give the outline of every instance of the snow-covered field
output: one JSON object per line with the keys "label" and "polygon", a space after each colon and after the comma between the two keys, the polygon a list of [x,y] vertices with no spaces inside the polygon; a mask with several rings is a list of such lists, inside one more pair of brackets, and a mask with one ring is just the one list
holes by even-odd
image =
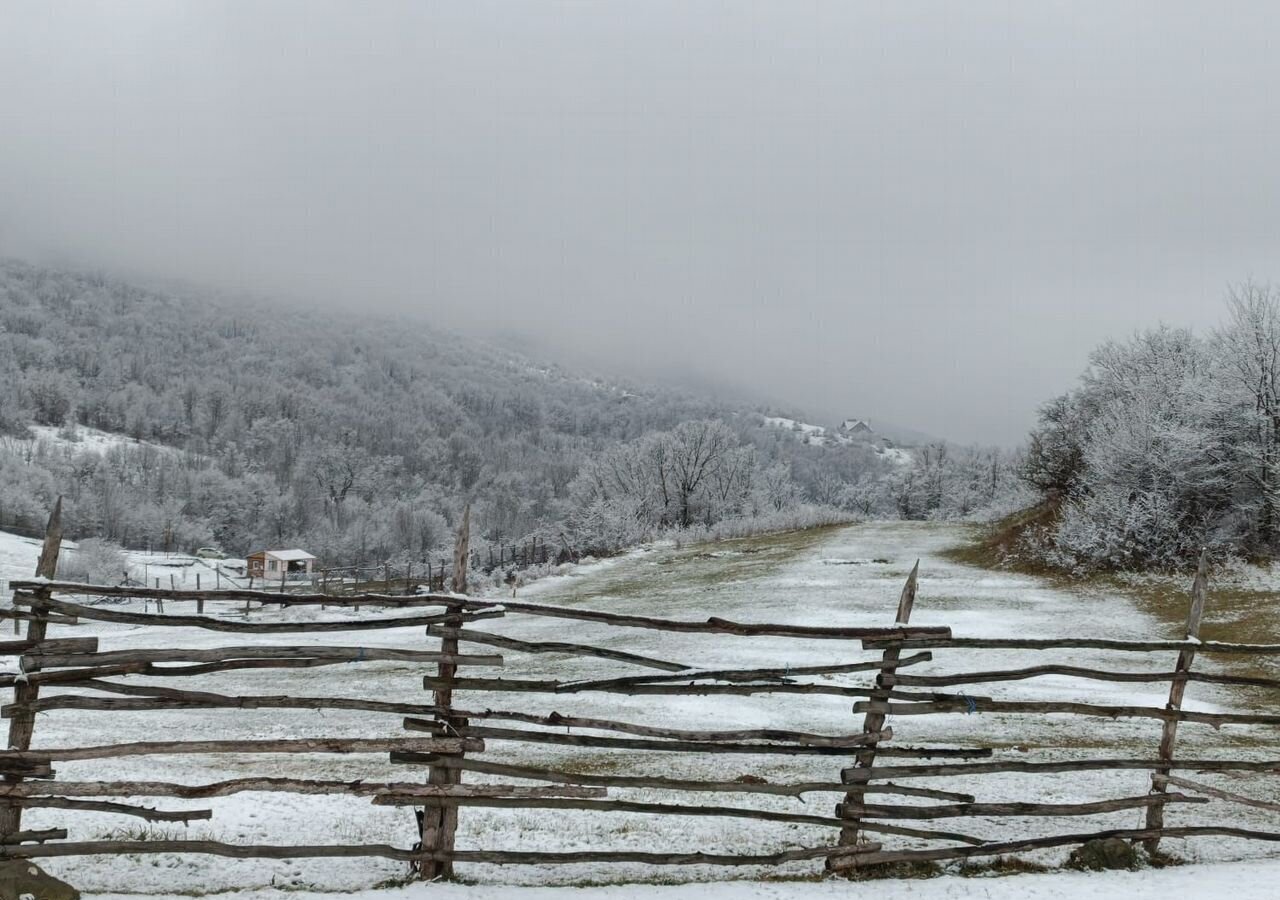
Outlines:
{"label": "snow-covered field", "polygon": [[[963,536],[956,527],[890,523],[697,547],[659,547],[522,588],[520,598],[677,618],[874,626],[891,624],[899,590],[914,560],[921,557],[921,583],[912,623],[951,625],[957,635],[1175,637],[1177,633],[1113,594],[1068,591],[1038,579],[967,568],[938,555]],[[569,850],[593,848],[760,853],[829,842],[831,829],[818,826],[574,811],[467,809],[461,815],[459,848]],[[198,893],[245,888],[364,890],[404,874],[403,865],[383,860],[228,860],[197,856],[48,860],[47,868],[88,892]],[[698,729],[774,727],[836,734],[859,730],[849,698],[809,695],[695,698],[461,693],[458,705],[577,715]],[[159,801],[161,808],[212,806],[213,821],[153,828],[151,834],[252,843],[411,843],[417,838],[410,811],[371,806],[367,799],[245,794],[211,801]],[[402,735],[399,716],[374,713],[216,710],[134,714],[56,711],[37,721],[36,746],[68,746],[142,739]],[[1159,723],[959,714],[893,719],[896,745],[993,746],[1001,758],[1034,759],[1099,756],[1152,756],[1159,739]],[[517,890],[512,885],[573,885],[632,882],[720,882],[688,888],[625,887],[564,893],[587,900],[639,897],[825,897],[852,890],[848,885],[721,883],[728,878],[755,879],[761,872],[619,866],[511,867],[461,865],[459,874],[477,886],[377,893],[378,897],[422,896],[537,900],[550,894]],[[577,640],[707,667],[821,664],[869,658],[855,643],[724,637],[613,629],[555,619],[511,616],[481,626],[530,640]],[[773,780],[837,781],[844,757],[727,756],[670,758],[655,752],[593,750],[491,741],[485,759],[584,771],[622,771],[726,780],[748,773]],[[57,764],[60,778],[170,780],[197,783],[258,773],[312,778],[415,780],[425,773],[389,763],[384,756],[138,758]],[[430,702],[421,685],[424,665],[370,662],[356,666],[214,674],[201,688],[232,694],[326,694]],[[1189,893],[1201,868],[1128,875],[1049,875],[996,879],[948,879],[876,886],[881,896],[1071,896],[1080,893],[1134,897],[1154,883]],[[1079,802],[1147,793],[1150,780],[1141,770],[1049,776],[1006,775],[911,782],[975,794],[981,801],[1028,800]],[[1120,685],[1045,678],[980,687],[971,693],[1011,699],[1068,698],[1097,703],[1164,705],[1166,692],[1159,685]],[[1140,826],[1142,810],[1084,818],[947,820],[933,825],[993,838]],[[576,679],[637,671],[602,660],[507,652],[503,677]],[[1266,756],[1271,731],[1185,725],[1179,733],[1181,753]],[[147,646],[211,646],[230,643],[227,635],[177,632],[170,637],[128,626],[54,628],[51,636],[100,635],[103,650]],[[33,810],[23,817],[31,827],[68,826],[75,840],[131,835],[138,825],[106,815]],[[1035,653],[951,650],[915,673],[1000,668],[1031,664]],[[1264,845],[1206,838],[1166,843],[1166,848],[1192,861],[1254,859],[1270,852]],[[1168,823],[1265,824],[1266,812],[1216,803],[1168,810]],[[836,792],[793,798],[706,795],[707,801],[831,816]],[[420,628],[332,634],[324,642],[428,648]],[[0,540],[0,575],[19,578],[33,570],[36,545]],[[1172,661],[1078,652],[1054,656],[1064,662],[1169,670]],[[1245,700],[1193,683],[1190,709],[1241,708]],[[1267,779],[1196,776],[1259,798],[1278,799]],[[1262,865],[1214,866],[1229,883],[1247,885]],[[674,798],[658,790],[632,790],[614,797],[657,802]],[[817,872],[818,864],[796,864],[784,871],[799,878]],[[866,676],[830,676],[831,683],[866,684]],[[1049,864],[1063,860],[1065,849],[1033,857]],[[885,837],[886,846],[911,846],[910,838]]]}
{"label": "snow-covered field", "polygon": [[[1273,900],[1280,866],[1268,860],[1125,872],[1090,873],[1068,872],[980,878],[951,876],[930,879],[888,880],[856,885],[841,881],[748,883],[744,881],[677,885],[617,885],[575,888],[436,884],[350,893],[349,900],[845,900],[873,895],[879,900],[1069,900],[1166,900],[1174,896],[1188,900]],[[226,900],[263,900],[282,896],[277,890],[237,892]],[[332,895],[301,892],[288,894],[291,900],[328,900]],[[130,895],[97,895],[94,900],[123,900]]]}

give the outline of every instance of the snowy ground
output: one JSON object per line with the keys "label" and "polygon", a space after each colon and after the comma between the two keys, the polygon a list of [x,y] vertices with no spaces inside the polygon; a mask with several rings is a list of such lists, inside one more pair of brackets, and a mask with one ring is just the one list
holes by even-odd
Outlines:
{"label": "snowy ground", "polygon": [[[921,583],[913,624],[950,624],[957,635],[1175,637],[1177,633],[1113,594],[1064,590],[1034,578],[969,569],[938,555],[962,535],[952,527],[891,523],[698,547],[653,549],[522,589],[521,598],[670,617],[874,626],[891,624],[898,593],[912,563],[921,557]],[[760,853],[827,843],[832,832],[820,826],[590,812],[463,809],[459,848],[568,850],[594,848]],[[88,892],[199,893],[248,887],[360,891],[403,874],[402,865],[377,859],[277,861],[149,857],[51,860],[46,867]],[[849,698],[789,695],[697,698],[462,693],[459,705],[578,715],[702,729],[774,727],[836,734],[859,730]],[[373,713],[227,710],[130,714],[59,711],[40,716],[35,745],[64,746],[155,738],[401,736],[400,717]],[[213,822],[153,828],[149,834],[255,843],[412,843],[415,837],[410,811],[375,807],[363,799],[246,794],[207,802],[160,801],[162,808],[212,806]],[[1036,759],[1096,756],[1152,756],[1159,740],[1159,723],[959,715],[893,719],[897,745],[993,746],[1003,758]],[[843,642],[729,638],[605,628],[566,620],[511,617],[483,623],[483,628],[529,639],[589,642],[703,666],[809,665],[869,658],[856,645]],[[626,771],[725,780],[747,773],[782,780],[838,781],[843,757],[716,756],[672,759],[655,752],[602,751],[491,741],[485,759],[583,771]],[[390,764],[384,756],[142,758],[58,764],[60,779],[140,779],[203,782],[254,774],[373,780],[414,780],[424,773]],[[314,670],[220,673],[201,688],[229,693],[326,694],[430,702],[421,687],[422,665],[383,663]],[[538,899],[550,895],[511,886],[753,879],[762,872],[629,866],[511,867],[465,865],[459,873],[478,887],[433,888],[432,897]],[[1185,895],[1202,868],[1127,876],[1050,875],[997,879],[943,879],[875,887],[883,896],[1068,896],[1126,885],[1126,897],[1140,884],[1178,884]],[[980,799],[1074,802],[1146,793],[1150,780],[1141,770],[1045,776],[1007,775],[912,782],[975,794]],[[1010,699],[1071,698],[1089,702],[1164,705],[1164,690],[1155,685],[1117,685],[1048,678],[976,688],[972,693]],[[852,890],[846,885],[736,883],[683,889],[622,887],[560,894],[587,900],[639,897],[822,897]],[[989,838],[1139,826],[1141,810],[1070,820],[964,819],[934,824]],[[1187,725],[1180,732],[1180,750],[1189,756],[1266,755],[1268,732]],[[502,677],[574,679],[636,672],[605,660],[508,654]],[[74,839],[137,836],[133,819],[32,810],[23,817],[31,827],[68,826]],[[1002,668],[1047,661],[1029,653],[951,650],[914,672]],[[1270,852],[1266,846],[1210,838],[1168,843],[1167,848],[1192,861],[1258,858]],[[837,793],[797,799],[752,795],[705,795],[708,802],[830,815]],[[1267,826],[1267,813],[1216,803],[1168,811],[1169,824],[1213,821]],[[103,650],[158,645],[157,635],[130,626],[54,628],[52,636],[99,634]],[[428,647],[419,629],[326,635],[326,642]],[[1173,660],[1125,659],[1078,651],[1055,660],[1114,667],[1169,669]],[[1192,684],[1189,708],[1241,709],[1254,700]],[[1198,777],[1253,796],[1278,800],[1268,780]],[[7,578],[31,572],[37,547],[24,562],[16,545],[0,543],[0,563]],[[165,642],[172,647],[229,644],[228,635],[182,632]],[[1212,867],[1242,885],[1267,868],[1238,865]],[[655,790],[634,790],[614,797],[659,802],[676,798]],[[816,864],[795,864],[786,874],[812,876]],[[866,684],[865,675],[828,678],[831,683]],[[1051,865],[1062,860],[1065,850],[1034,857]],[[381,892],[379,898],[427,896],[413,892]],[[889,837],[886,846],[911,846],[911,839]]]}
{"label": "snowy ground", "polygon": [[[924,880],[890,880],[858,885],[841,882],[706,883],[682,885],[618,885],[586,888],[440,885],[416,885],[399,889],[359,891],[347,896],[354,900],[842,900],[874,894],[877,900],[1005,900],[1167,900],[1172,896],[1193,900],[1273,900],[1280,868],[1274,861],[1253,861],[1127,872],[1089,873],[1064,872],[981,878],[949,876]],[[228,900],[262,900],[281,897],[279,891],[247,891],[228,896]],[[289,894],[290,900],[328,900],[332,895],[303,892]],[[121,900],[130,895],[99,895],[94,900]]]}

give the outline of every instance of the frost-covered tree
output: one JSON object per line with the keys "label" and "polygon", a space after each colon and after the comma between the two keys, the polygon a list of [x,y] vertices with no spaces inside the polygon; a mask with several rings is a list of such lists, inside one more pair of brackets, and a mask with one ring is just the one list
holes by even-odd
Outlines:
{"label": "frost-covered tree", "polygon": [[1192,562],[1203,545],[1225,552],[1270,555],[1277,544],[1280,449],[1280,294],[1268,286],[1248,283],[1230,291],[1225,324],[1207,339],[1183,329],[1162,327],[1098,347],[1076,389],[1046,405],[1031,439],[1023,472],[1026,478],[1059,513],[1048,552],[1078,567],[1171,567]]}

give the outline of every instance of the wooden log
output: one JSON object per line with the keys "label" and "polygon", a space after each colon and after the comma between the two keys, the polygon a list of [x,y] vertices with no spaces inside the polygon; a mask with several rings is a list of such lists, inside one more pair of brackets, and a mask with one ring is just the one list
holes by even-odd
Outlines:
{"label": "wooden log", "polygon": [[[796,667],[720,670],[686,670],[682,672],[664,675],[642,675],[574,682],[569,682],[578,690],[597,690],[617,686],[648,684],[687,681],[712,680],[735,682],[749,682],[767,680],[784,680],[793,677],[827,674],[841,674],[882,669],[883,661],[870,661],[857,663]],[[904,667],[930,661],[933,654],[925,652],[891,663],[890,668]]]}
{"label": "wooden log", "polygon": [[877,757],[920,758],[941,758],[968,759],[989,758],[994,754],[991,748],[942,748],[894,746],[880,746],[877,751]]}
{"label": "wooden log", "polygon": [[[895,646],[883,650],[880,674],[877,678],[877,689],[870,699],[883,705],[888,699],[891,692],[883,682],[884,675],[893,673],[901,662],[901,651]],[[918,587],[919,559],[911,571],[900,595],[895,624],[906,625],[909,621]],[[879,711],[866,713],[862,727],[864,732],[879,731],[885,727],[886,715]],[[843,846],[855,845],[860,838],[857,817],[848,817],[856,819],[853,823],[844,827],[840,833],[839,843]],[[876,747],[871,746],[857,754],[855,765],[868,768],[874,764]],[[856,787],[846,793],[844,801],[846,805],[853,806],[864,802],[863,791]]]}
{"label": "wooden log", "polygon": [[439,797],[505,797],[525,799],[550,797],[591,798],[607,796],[603,788],[582,786],[533,787],[492,784],[469,784],[433,785],[409,782],[380,782],[296,779],[280,777],[249,777],[197,785],[147,781],[47,782],[26,782],[0,786],[0,798],[19,797],[167,797],[186,799],[204,799],[248,792],[284,793],[306,795],[336,795],[369,796],[391,793],[416,795],[422,798]]}
{"label": "wooden log", "polygon": [[985,844],[974,847],[955,847],[892,851],[861,851],[846,847],[847,855],[833,861],[833,867],[841,870],[886,863],[936,861],[984,856],[993,856],[1066,846],[1081,845],[1089,841],[1116,838],[1133,841],[1143,841],[1156,837],[1230,836],[1245,839],[1272,842],[1280,841],[1280,834],[1228,827],[1206,826],[1163,828],[1159,833],[1146,829],[1118,829]]}
{"label": "wooden log", "polygon": [[915,819],[929,819],[963,817],[1055,817],[1099,814],[1176,803],[1206,804],[1206,799],[1175,793],[1167,793],[1083,803],[1063,804],[1014,802],[1004,803],[972,803],[926,806],[860,804],[837,803],[836,814],[839,818]]}
{"label": "wooden log", "polygon": [[[870,696],[874,693],[871,687],[850,687],[821,684],[785,684],[774,682],[755,684],[643,684],[612,686],[596,688],[585,682],[564,682],[549,680],[462,678],[453,680],[453,687],[458,690],[469,691],[569,694],[594,691],[632,696],[660,695],[671,696],[729,695],[746,696],[760,693],[811,694],[838,696]],[[438,678],[426,676],[423,681],[424,687],[430,689],[440,688],[442,681]],[[933,695],[928,699],[952,700],[955,695]]]}
{"label": "wooden log", "polygon": [[[424,802],[429,806],[449,807],[456,808],[460,806],[495,808],[552,809],[575,809],[606,812],[620,812],[673,816],[738,818],[760,821],[833,827],[843,827],[843,821],[809,814],[780,812],[736,807],[700,806],[607,800],[491,798],[431,798],[424,801],[411,797],[390,794],[374,797],[374,805],[406,806]],[[867,831],[882,831],[935,840],[951,840],[973,845],[981,843],[980,839],[960,834],[894,826],[868,828]]]}
{"label": "wooden log", "polygon": [[897,703],[875,704],[865,701],[854,704],[854,712],[866,712],[874,706],[880,711],[894,715],[925,715],[967,713],[1043,714],[1056,713],[1113,719],[1124,718],[1145,718],[1205,724],[1217,729],[1225,725],[1280,725],[1280,715],[1267,715],[1194,712],[1153,707],[1111,706],[1061,701],[996,701],[975,697],[969,697],[964,700],[914,703]]}
{"label": "wooden log", "polygon": [[107,682],[85,682],[84,686],[100,690],[111,690],[118,693],[145,691],[145,696],[128,698],[109,698],[80,695],[60,695],[37,699],[23,706],[12,704],[0,706],[0,717],[11,717],[26,709],[35,713],[61,709],[74,709],[88,711],[118,711],[151,712],[186,709],[341,709],[415,715],[431,715],[437,710],[435,706],[335,697],[243,696],[228,696],[199,692],[176,692],[185,696],[161,696],[157,693],[166,689],[153,687],[114,685],[103,687]]}
{"label": "wooden log", "polygon": [[430,807],[461,806],[490,808],[539,809],[571,809],[610,812],[622,812],[677,816],[718,817],[740,818],[760,821],[840,827],[840,821],[833,818],[809,814],[781,812],[747,808],[650,803],[614,800],[494,797],[433,797],[414,794],[387,793],[374,796],[373,805],[392,806],[426,806]]}
{"label": "wooden log", "polygon": [[[141,662],[71,669],[53,669],[30,674],[0,675],[0,686],[9,685],[24,681],[34,684],[45,685],[51,684],[72,685],[90,680],[135,674],[150,677],[186,677],[220,672],[253,669],[297,669],[346,665],[363,660],[332,657],[308,658],[293,657],[289,658],[265,658],[232,660],[199,664],[166,666]],[[492,661],[486,660],[479,665],[492,665]],[[477,664],[464,660],[478,658],[464,658],[463,664]],[[460,659],[439,654],[439,658]]]}
{"label": "wooden log", "polygon": [[894,646],[904,649],[1017,649],[1039,650],[1060,649],[1095,649],[1131,652],[1161,652],[1193,649],[1200,653],[1280,655],[1280,644],[1260,644],[1207,641],[1140,641],[1082,638],[951,638],[870,639],[863,642],[863,650],[885,649]]}
{"label": "wooden log", "polygon": [[281,753],[332,754],[407,752],[452,754],[466,750],[481,751],[485,745],[479,739],[441,738],[394,738],[322,738],[177,741],[151,741],[68,748],[44,748],[34,751],[0,751],[0,765],[16,762],[41,762],[115,758],[149,755],[238,754],[270,754]]}
{"label": "wooden log", "polygon": [[30,842],[43,843],[50,840],[63,840],[69,835],[65,829],[43,829],[14,832],[0,837],[0,844],[15,845]]}
{"label": "wooden log", "polygon": [[1175,776],[1157,773],[1153,773],[1152,780],[1154,784],[1159,784],[1167,790],[1167,786],[1173,786],[1218,799],[1255,808],[1276,812],[1280,812],[1280,803],[1269,802],[1254,799]]}
{"label": "wooden log", "polygon": [[[756,623],[740,623],[712,616],[703,622],[683,621],[509,601],[503,601],[500,605],[506,612],[597,622],[616,626],[689,633],[730,634],[740,636],[763,636],[845,640],[876,640],[941,639],[950,637],[952,631],[948,627],[886,628],[832,627]],[[496,604],[468,600],[463,607],[467,609],[482,609]]]}
{"label": "wooden log", "polygon": [[[440,652],[381,647],[347,646],[266,646],[254,645],[205,649],[129,650],[68,654],[28,653],[20,659],[24,672],[53,668],[100,666],[139,663],[176,662],[215,662],[252,659],[330,659],[347,662],[376,661],[405,661],[434,663],[451,658]],[[494,654],[458,654],[451,657],[455,665],[502,666],[502,657]]]}
{"label": "wooden log", "polygon": [[[1208,553],[1206,548],[1200,555],[1197,572],[1193,584],[1186,628],[1186,640],[1198,641],[1201,622],[1207,598],[1207,583]],[[1175,718],[1165,718],[1158,753],[1163,765],[1155,771],[1156,775],[1168,776],[1172,769],[1163,764],[1173,759],[1179,720]],[[1176,712],[1181,710],[1187,684],[1186,679],[1175,679],[1171,684],[1166,710]],[[1163,806],[1155,805],[1147,809],[1146,826],[1148,830],[1159,831],[1164,825]],[[1174,671],[1181,674],[1189,672],[1195,657],[1195,648],[1189,648],[1179,652]],[[1158,836],[1144,841],[1144,847],[1149,855],[1155,855],[1158,851],[1160,840]],[[1155,780],[1152,787],[1153,793],[1160,794],[1167,790],[1167,782]]]}
{"label": "wooden log", "polygon": [[[425,856],[416,867],[419,880],[451,879],[454,875],[453,862],[447,856],[455,849],[458,812],[456,808],[432,808],[424,804],[419,814],[420,846]],[[453,711],[453,686],[457,678],[457,667],[442,662],[437,667],[436,679],[438,683],[432,695],[436,709],[435,720],[447,733],[456,734],[468,724],[466,719],[457,716]],[[455,544],[455,559],[452,588],[455,594],[465,594],[470,530],[470,502],[465,505]],[[442,651],[455,654],[459,652],[458,629],[463,623],[462,615],[453,615],[443,630],[440,637]],[[427,780],[430,785],[445,787],[462,783],[462,770],[429,767]],[[439,853],[443,858],[434,858]]]}
{"label": "wooden log", "polygon": [[10,797],[2,802],[26,808],[51,808],[75,811],[85,811],[124,815],[139,818],[149,822],[179,822],[186,824],[192,821],[212,819],[212,809],[182,810],[159,810],[149,807],[114,802],[76,799],[60,797],[30,797],[14,798]]}
{"label": "wooden log", "polygon": [[[164,615],[125,612],[49,599],[46,605],[50,610],[84,619],[117,623],[170,627],[191,627],[222,632],[267,634],[286,633],[339,632],[384,629],[445,623],[449,617],[444,614],[423,616],[383,617],[372,619],[352,619],[335,621],[253,622],[238,622],[192,615]],[[503,617],[500,608],[463,614],[462,621],[466,622]],[[15,594],[14,603],[28,602]]]}
{"label": "wooden log", "polygon": [[56,624],[73,626],[80,624],[77,618],[70,616],[42,612],[35,610],[28,612],[12,609],[0,609],[0,619],[31,623],[40,622],[47,624]]}
{"label": "wooden log", "polygon": [[[863,734],[823,735],[772,729],[758,729],[727,731],[706,731],[683,729],[663,728],[602,719],[567,716],[554,712],[544,716],[510,711],[485,709],[481,711],[459,711],[460,716],[467,719],[483,719],[515,721],[558,728],[580,728],[609,731],[676,740],[741,742],[748,741],[774,741],[819,746],[851,747],[867,743],[870,738]],[[878,740],[885,741],[892,739],[891,728],[878,733]]]}
{"label": "wooden log", "polygon": [[1218,685],[1270,688],[1280,688],[1280,679],[1190,672],[1122,672],[1065,665],[1042,665],[1017,669],[980,671],[931,676],[895,673],[886,676],[886,684],[896,686],[917,686],[938,687],[1025,680],[1045,676],[1064,676],[1089,680],[1124,683],[1169,683],[1177,680]]}
{"label": "wooden log", "polygon": [[[516,729],[507,729],[469,725],[459,731],[464,736],[511,741],[559,745],[693,753],[812,755],[844,755],[848,748],[822,746],[811,746],[784,744],[750,744],[719,742],[629,739],[566,734]],[[403,722],[406,730],[444,733],[440,723],[409,718]]]}
{"label": "wooden log", "polygon": [[270,591],[239,589],[222,589],[197,591],[161,589],[143,587],[98,585],[61,581],[28,581],[19,579],[9,582],[15,592],[32,593],[45,589],[57,594],[92,597],[199,602],[229,601],[234,602],[254,601],[289,606],[324,605],[339,607],[379,606],[412,608],[433,606],[458,609],[464,601],[447,595],[426,595],[408,596],[379,593],[363,593],[339,596],[322,593],[291,593],[282,596],[278,591]]}
{"label": "wooden log", "polygon": [[91,653],[96,651],[98,646],[98,637],[87,638],[52,639],[36,642],[28,640],[0,641],[0,655],[20,655],[32,652],[53,653]]}
{"label": "wooden log", "polygon": [[[883,628],[839,628],[735,622],[713,616],[702,623],[627,615],[539,604],[477,601],[449,595],[431,594],[410,599],[421,605],[439,605],[471,610],[504,609],[525,614],[601,622],[621,626],[696,633],[718,633],[745,636],[770,636],[852,640],[938,638],[950,636],[950,629],[942,627],[909,629]],[[200,600],[257,600],[264,603],[291,604],[337,604],[337,599],[324,594],[285,595],[269,591],[226,590],[201,592],[91,585],[68,582],[20,581],[11,582],[14,592],[32,592],[46,587],[55,593],[105,597],[129,597],[145,599]],[[407,598],[385,594],[367,594],[344,598],[348,606],[352,601],[401,605]]]}
{"label": "wooden log", "polygon": [[[0,847],[0,857],[34,858],[108,855],[201,854],[232,858],[290,859],[332,857],[379,857],[414,863],[423,859],[422,851],[395,848],[388,845],[246,845],[194,840],[165,841],[98,841]],[[788,862],[818,859],[843,850],[834,846],[792,850],[760,855],[739,855],[694,853],[666,853],[619,851],[586,851],[558,853],[472,850],[430,854],[433,859],[503,865],[523,864],[532,865],[624,862],[658,865],[777,866]],[[879,845],[870,845],[864,849],[871,850]]]}
{"label": "wooden log", "polygon": [[[852,767],[842,770],[841,775],[844,781],[962,776],[1017,773],[1038,774],[1106,770],[1151,770],[1161,761],[1147,758],[1104,758],[1076,760],[1036,762],[1011,760],[982,763],[961,763],[937,765],[879,766],[869,769]],[[1204,772],[1227,771],[1243,771],[1280,774],[1280,760],[1260,761],[1195,759],[1174,761],[1172,768]]]}
{"label": "wooden log", "polygon": [[[55,579],[63,532],[61,520],[62,499],[59,495],[49,517],[35,574],[38,579]],[[21,751],[30,749],[34,729],[35,710],[25,709],[11,719],[7,747]],[[43,604],[31,608],[36,617],[29,622],[25,636],[26,642],[38,645],[46,640],[48,619]],[[21,808],[16,806],[0,807],[0,838],[16,835],[21,832]],[[15,687],[14,698],[17,704],[30,704],[38,699],[39,687],[34,685],[20,684]],[[20,782],[22,776],[14,774],[4,774],[4,785],[13,785]],[[40,599],[48,598],[48,591],[38,589],[36,595]]]}
{"label": "wooden log", "polygon": [[233,858],[261,858],[278,859],[379,857],[408,862],[419,857],[416,852],[383,845],[243,845],[201,840],[115,841],[106,840],[32,845],[0,846],[0,857],[23,858],[44,858],[85,856],[174,854],[178,856],[196,854]]}
{"label": "wooden log", "polygon": [[29,758],[7,758],[0,759],[0,773],[7,777],[18,778],[53,778],[53,771],[50,767],[50,758],[41,751],[12,751],[24,754],[30,754]]}
{"label": "wooden log", "polygon": [[[575,773],[549,769],[411,752],[391,752],[391,763],[423,765],[429,764],[506,777],[566,784],[584,784],[605,787],[635,789],[639,788],[694,792],[759,794],[800,797],[808,793],[843,792],[848,788],[842,783],[814,782],[769,783],[755,780],[708,781],[676,779],[654,776],[630,776]],[[884,784],[867,786],[865,792],[920,797],[962,803],[976,802],[972,795],[927,788],[917,788]]]}
{"label": "wooden log", "polygon": [[626,863],[665,866],[670,865],[750,866],[771,867],[791,862],[819,859],[836,852],[837,848],[825,847],[805,848],[774,853],[753,855],[711,854],[700,851],[666,853],[642,851],[619,851],[613,850],[552,852],[530,851],[490,851],[478,850],[456,851],[449,855],[452,861],[501,865],[558,865]]}
{"label": "wooden log", "polygon": [[[667,671],[677,671],[687,669],[686,665],[631,653],[575,643],[519,640],[500,635],[468,629],[456,629],[456,637],[458,641],[495,646],[530,653],[550,653],[599,658]],[[441,626],[428,626],[427,635],[441,637],[444,630]]]}

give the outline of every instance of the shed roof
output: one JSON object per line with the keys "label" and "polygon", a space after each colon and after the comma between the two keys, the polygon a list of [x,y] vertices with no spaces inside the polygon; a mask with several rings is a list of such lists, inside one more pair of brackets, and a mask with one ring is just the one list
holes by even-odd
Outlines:
{"label": "shed roof", "polygon": [[256,556],[260,555],[273,558],[282,561],[294,561],[313,560],[317,557],[301,549],[285,549],[281,550],[263,550],[252,553],[251,556]]}

